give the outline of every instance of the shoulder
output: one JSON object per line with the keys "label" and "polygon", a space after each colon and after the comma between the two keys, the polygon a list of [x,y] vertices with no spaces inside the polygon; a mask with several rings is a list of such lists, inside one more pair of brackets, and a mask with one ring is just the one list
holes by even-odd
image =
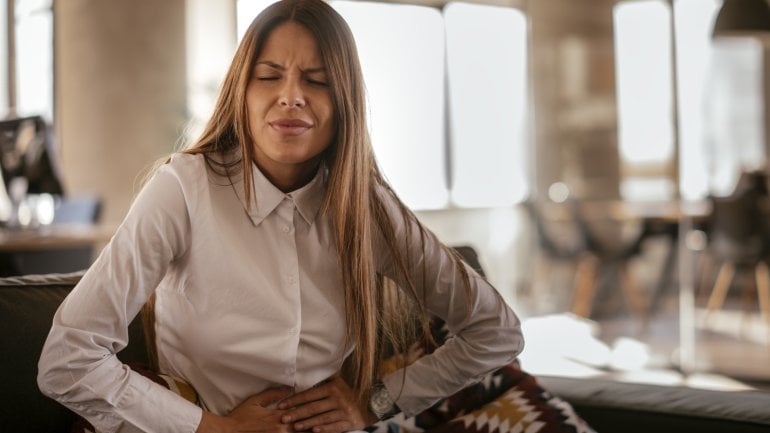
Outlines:
{"label": "shoulder", "polygon": [[174,153],[170,157],[168,162],[160,167],[160,170],[170,171],[182,175],[200,175],[206,170],[206,163],[204,155],[200,154]]}
{"label": "shoulder", "polygon": [[372,208],[375,233],[378,233],[381,241],[391,238],[407,241],[408,245],[420,240],[424,231],[422,225],[411,210],[401,201],[397,195],[387,184],[381,183],[375,183],[373,186]]}
{"label": "shoulder", "polygon": [[397,226],[401,225],[410,220],[412,215],[409,209],[403,203],[389,185],[375,181],[372,190],[373,191],[372,198],[375,201],[374,206],[375,212],[381,214]]}
{"label": "shoulder", "polygon": [[385,184],[373,180],[372,193],[373,199],[382,204],[388,209],[392,211],[399,208],[400,201],[391,188]]}
{"label": "shoulder", "polygon": [[159,166],[152,177],[173,178],[180,184],[187,187],[192,187],[196,185],[204,185],[208,183],[208,179],[211,171],[204,155],[200,154],[174,153],[169,157],[167,161]]}

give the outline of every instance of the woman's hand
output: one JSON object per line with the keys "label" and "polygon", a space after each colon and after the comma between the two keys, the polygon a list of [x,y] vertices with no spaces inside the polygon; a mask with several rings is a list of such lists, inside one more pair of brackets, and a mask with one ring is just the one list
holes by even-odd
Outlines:
{"label": "woman's hand", "polygon": [[248,398],[224,417],[218,416],[204,410],[202,419],[196,433],[259,432],[291,433],[295,431],[292,426],[281,422],[284,411],[268,407],[273,405],[290,394],[290,388],[271,388]]}
{"label": "woman's hand", "polygon": [[353,391],[338,374],[312,388],[296,394],[280,402],[278,408],[286,411],[281,417],[282,422],[293,425],[295,431],[311,431],[315,433],[337,433],[361,429],[377,421],[376,417],[368,411],[366,404],[357,401]]}

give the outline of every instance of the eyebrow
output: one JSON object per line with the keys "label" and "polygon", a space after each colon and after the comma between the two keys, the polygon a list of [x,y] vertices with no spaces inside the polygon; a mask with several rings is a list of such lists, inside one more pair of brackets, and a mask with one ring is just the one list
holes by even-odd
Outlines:
{"label": "eyebrow", "polygon": [[[256,65],[264,65],[276,69],[283,71],[287,68],[281,65],[271,61],[258,61]],[[313,67],[315,68],[300,69],[302,73],[309,74],[322,72],[326,72],[326,69],[323,67]]]}

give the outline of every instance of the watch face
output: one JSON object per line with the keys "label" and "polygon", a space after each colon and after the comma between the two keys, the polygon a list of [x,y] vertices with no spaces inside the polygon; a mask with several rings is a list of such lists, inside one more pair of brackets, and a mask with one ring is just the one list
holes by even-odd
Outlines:
{"label": "watch face", "polygon": [[376,387],[371,396],[370,401],[370,408],[374,414],[380,419],[391,412],[395,406],[385,387],[380,384],[380,385]]}

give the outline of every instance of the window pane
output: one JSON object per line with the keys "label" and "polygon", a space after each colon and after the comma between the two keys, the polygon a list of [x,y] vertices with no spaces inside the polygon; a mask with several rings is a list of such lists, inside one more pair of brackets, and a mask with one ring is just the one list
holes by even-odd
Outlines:
{"label": "window pane", "polygon": [[444,98],[444,28],[441,14],[437,9],[415,6],[343,1],[335,1],[331,3],[345,18],[350,25],[357,43],[367,89],[370,114],[370,130],[376,155],[384,174],[404,202],[414,209],[434,209],[444,207],[448,200],[445,169]]}
{"label": "window pane", "polygon": [[7,0],[0,0],[0,118],[5,117],[9,110],[8,89],[8,57],[7,46],[8,42],[7,37]]}
{"label": "window pane", "polygon": [[671,159],[673,143],[671,81],[671,38],[668,6],[660,1],[622,3],[614,9],[615,47],[619,117],[620,154],[625,163],[636,163],[664,162]]}
{"label": "window pane", "polygon": [[[236,5],[228,2],[213,2],[209,0],[187,0],[185,4],[186,26],[186,67],[188,123],[185,129],[186,140],[191,142],[199,137],[212,113],[220,86],[225,76],[236,47],[236,42],[233,28],[236,23],[232,14],[236,9]],[[236,15],[239,19],[252,19],[253,15],[246,16]],[[237,5],[242,5],[240,0]],[[251,11],[254,15],[258,12]]]}
{"label": "window pane", "polygon": [[237,33],[237,39],[239,43],[246,30],[256,16],[263,10],[278,0],[238,0],[237,3],[236,19]]}
{"label": "window pane", "polygon": [[51,0],[16,0],[16,53],[17,113],[22,116],[29,115],[42,115],[51,122],[53,115],[53,16],[51,6]]}
{"label": "window pane", "polygon": [[704,151],[705,138],[704,133],[708,125],[704,116],[704,109],[709,93],[707,86],[707,77],[712,57],[711,38],[712,26],[722,1],[718,0],[677,0],[675,4],[676,12],[678,75],[680,139],[680,171],[681,193],[684,198],[693,199],[705,197],[708,193],[709,161],[708,153]]}
{"label": "window pane", "polygon": [[748,37],[733,37],[715,41],[709,80],[709,96],[706,107],[709,121],[706,125],[707,152],[712,163],[710,190],[717,195],[729,195],[735,186],[741,171],[764,170],[766,165],[764,125],[764,48],[758,40]]}
{"label": "window pane", "polygon": [[670,11],[667,4],[661,0],[620,3],[614,9],[615,52],[617,84],[619,153],[624,171],[632,171],[639,167],[646,167],[659,174],[633,176],[626,173],[621,180],[621,197],[631,200],[647,200],[666,199],[673,196],[675,188],[668,164],[672,161],[674,140],[673,117]]}
{"label": "window pane", "polygon": [[526,115],[527,100],[526,81],[527,50],[526,17],[517,9],[458,3],[451,3],[445,8],[451,145],[452,200],[455,204],[465,207],[484,207],[509,206],[521,200],[527,193],[528,165]]}

